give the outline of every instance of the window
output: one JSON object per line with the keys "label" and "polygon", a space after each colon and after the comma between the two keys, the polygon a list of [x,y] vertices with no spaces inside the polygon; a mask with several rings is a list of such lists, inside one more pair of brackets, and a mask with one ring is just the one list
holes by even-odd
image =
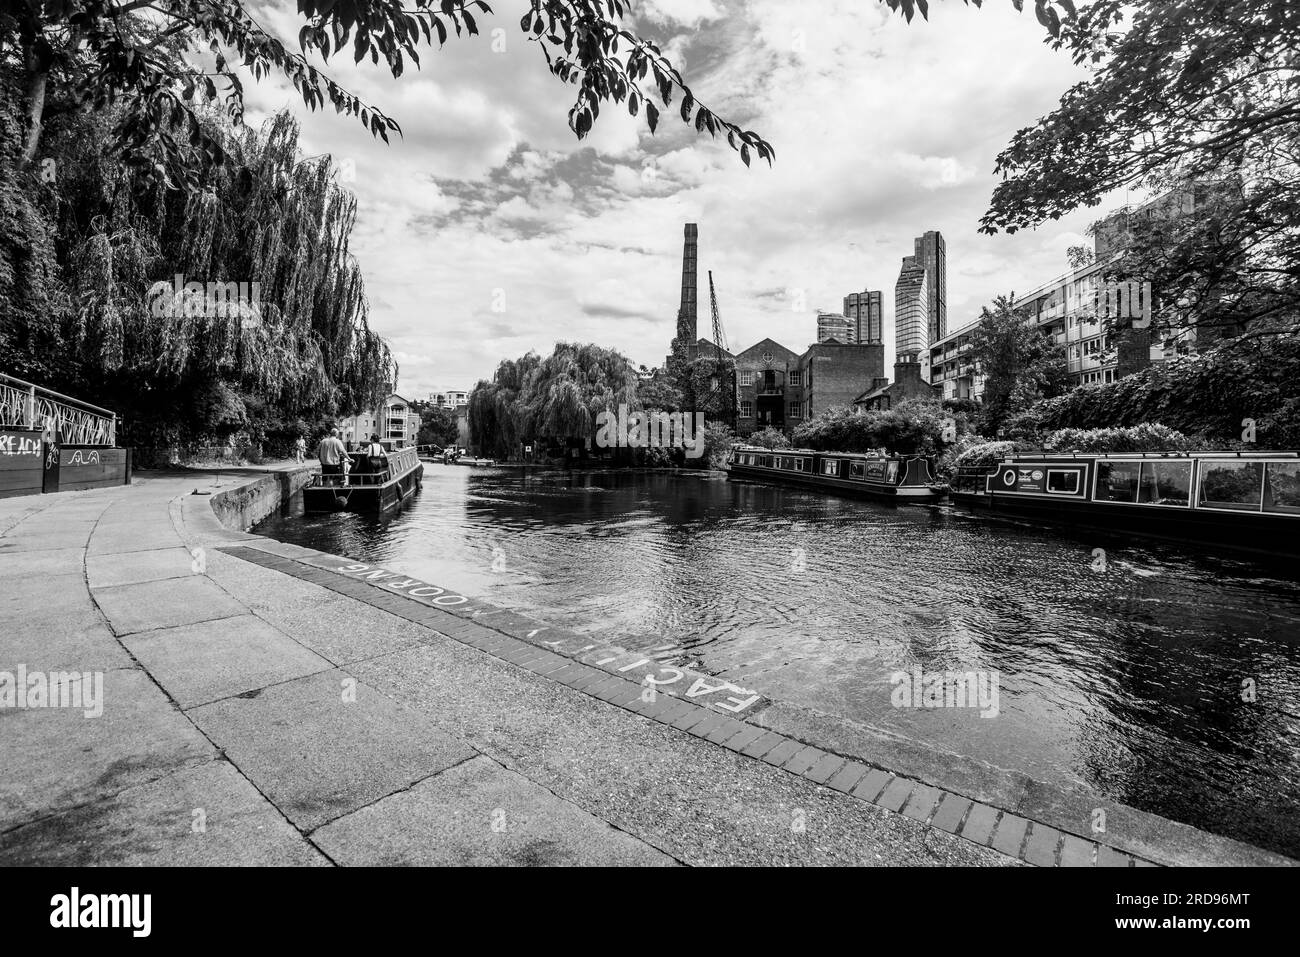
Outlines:
{"label": "window", "polygon": [[1100,462],[1098,468],[1095,501],[1136,502],[1140,462]]}
{"label": "window", "polygon": [[1146,461],[1142,463],[1138,497],[1140,503],[1168,506],[1187,506],[1190,499],[1190,486],[1191,462]]}
{"label": "window", "polygon": [[789,386],[802,386],[802,371],[791,371],[789,374]]}
{"label": "window", "polygon": [[789,415],[796,418],[801,416],[801,403],[797,402],[789,402]]}
{"label": "window", "polygon": [[1208,508],[1259,511],[1263,486],[1263,463],[1226,461],[1222,462],[1202,462],[1198,506]]}
{"label": "window", "polygon": [[765,351],[761,356],[762,361],[765,363],[770,363],[773,359],[773,354],[769,351]]}
{"label": "window", "polygon": [[1047,474],[1047,481],[1046,488],[1049,493],[1073,495],[1078,493],[1080,482],[1080,469],[1048,469]]}
{"label": "window", "polygon": [[754,382],[754,373],[751,369],[750,371],[741,371],[739,374],[739,384],[742,386],[752,386]]}
{"label": "window", "polygon": [[1281,463],[1274,462],[1266,464],[1266,479],[1263,502],[1265,512],[1300,513],[1300,463]]}
{"label": "window", "polygon": [[808,471],[808,461],[802,458],[797,458],[794,460],[795,470],[802,471]]}
{"label": "window", "polygon": [[745,401],[740,402],[740,416],[747,418],[753,416],[753,407],[751,402]]}
{"label": "window", "polygon": [[831,476],[839,476],[840,472],[840,460],[828,459],[823,461],[823,474]]}

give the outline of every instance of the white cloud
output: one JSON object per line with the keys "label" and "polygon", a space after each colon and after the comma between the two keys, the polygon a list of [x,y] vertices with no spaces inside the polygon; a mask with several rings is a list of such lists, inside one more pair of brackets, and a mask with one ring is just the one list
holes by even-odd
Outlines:
{"label": "white cloud", "polygon": [[[1007,4],[931,4],[931,20],[908,23],[873,0],[832,0],[814,5],[778,0],[646,0],[636,5],[635,27],[650,32],[682,69],[701,100],[773,142],[778,162],[746,168],[724,143],[683,128],[674,108],[663,113],[657,136],[612,103],[603,110],[592,136],[578,144],[565,122],[574,91],[547,74],[540,53],[517,29],[528,0],[502,0],[494,17],[479,18],[485,35],[422,51],[423,68],[394,81],[380,69],[331,59],[330,74],[398,119],[405,133],[390,146],[373,141],[355,120],[321,113],[303,115],[305,149],[353,160],[360,213],[352,245],[366,274],[374,325],[402,356],[402,388],[412,394],[470,386],[504,359],[566,339],[592,340],[620,349],[638,363],[661,363],[675,328],[683,222],[700,223],[700,287],[713,269],[725,328],[734,346],[772,336],[797,349],[813,339],[816,308],[838,308],[847,291],[882,288],[890,312],[899,263],[921,231],[940,228],[948,242],[950,326],[962,325],[996,294],[1029,288],[1065,270],[1065,247],[1078,243],[1097,210],[1077,213],[1035,232],[987,237],[976,231],[994,185],[993,160],[1014,132],[1048,111],[1082,72],[1044,46],[1042,27]],[[262,114],[299,101],[289,86],[248,83],[250,107]],[[296,36],[292,7],[277,5],[263,14],[286,37]],[[505,52],[492,53],[491,29],[505,27]],[[804,290],[803,311],[793,312],[787,288]],[[708,292],[701,292],[700,329],[708,333]]]}

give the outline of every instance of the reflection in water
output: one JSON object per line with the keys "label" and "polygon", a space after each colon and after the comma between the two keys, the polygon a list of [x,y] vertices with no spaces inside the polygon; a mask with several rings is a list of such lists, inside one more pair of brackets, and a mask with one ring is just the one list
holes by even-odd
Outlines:
{"label": "reflection in water", "polygon": [[[680,647],[679,659],[761,691],[777,701],[817,709],[1045,780],[1066,784],[1082,781],[1122,802],[1300,857],[1300,583],[1283,571],[1110,536],[1071,536],[1059,531],[974,517],[954,508],[901,508],[700,475],[519,473],[428,465],[421,497],[386,524],[354,515],[300,516],[300,506],[258,528],[263,534],[380,564],[633,648]],[[983,719],[975,709],[892,707],[890,673],[919,667],[931,671],[987,670],[1000,680],[1000,715]],[[1107,570],[1093,572],[1093,548],[1107,550]],[[1243,681],[1257,688],[1257,701],[1242,701]]]}

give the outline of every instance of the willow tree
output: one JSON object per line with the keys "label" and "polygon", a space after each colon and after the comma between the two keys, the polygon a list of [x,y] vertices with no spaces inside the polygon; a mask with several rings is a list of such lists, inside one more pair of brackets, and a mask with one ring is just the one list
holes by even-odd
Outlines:
{"label": "willow tree", "polygon": [[517,360],[504,360],[499,364],[492,381],[479,381],[468,398],[468,415],[471,443],[479,453],[505,459],[517,455],[525,435],[527,391],[530,387],[531,378],[541,361],[536,353],[530,352]]}
{"label": "willow tree", "polygon": [[637,410],[637,373],[627,358],[616,351],[591,344],[557,343],[552,355],[544,358],[531,376],[526,411],[525,429],[533,436],[564,441],[590,438],[596,430],[596,419],[601,411],[616,412],[621,404]]}
{"label": "willow tree", "polygon": [[637,411],[641,408],[637,394],[638,374],[628,359],[616,351],[591,344],[557,343],[551,355],[541,358],[531,352],[517,360],[501,362],[491,382],[479,382],[469,397],[470,436],[481,452],[507,457],[518,454],[521,445],[531,440],[552,440],[566,444],[591,438],[596,430],[596,419],[601,411],[616,413],[620,404]]}
{"label": "willow tree", "polygon": [[118,409],[126,417],[127,439],[138,444],[215,443],[243,428],[253,440],[375,405],[396,379],[387,344],[370,330],[363,279],[348,244],[356,213],[356,198],[339,186],[329,157],[304,160],[299,154],[297,121],[281,112],[260,132],[227,133],[219,117],[208,117],[213,135],[223,136],[230,163],[211,169],[201,189],[173,190],[114,161],[105,143],[112,137],[112,117],[90,114],[60,128],[47,142],[60,164],[57,180],[43,187],[39,200],[55,242],[56,272],[67,296],[63,325],[66,345],[78,365],[77,381],[59,383]]}

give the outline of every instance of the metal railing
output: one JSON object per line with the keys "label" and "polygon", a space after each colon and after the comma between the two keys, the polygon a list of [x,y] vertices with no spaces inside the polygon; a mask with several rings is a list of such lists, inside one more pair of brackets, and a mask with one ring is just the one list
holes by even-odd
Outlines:
{"label": "metal railing", "polygon": [[116,441],[116,415],[111,411],[0,373],[0,425],[31,430],[48,431],[52,430],[61,444],[112,447]]}
{"label": "metal railing", "polygon": [[[382,485],[418,467],[420,463],[417,447],[407,447],[387,453],[387,467],[378,472],[351,471],[347,474],[324,474],[316,476],[313,484],[326,487],[374,487]],[[359,454],[352,454],[352,461],[365,460],[366,456]]]}

